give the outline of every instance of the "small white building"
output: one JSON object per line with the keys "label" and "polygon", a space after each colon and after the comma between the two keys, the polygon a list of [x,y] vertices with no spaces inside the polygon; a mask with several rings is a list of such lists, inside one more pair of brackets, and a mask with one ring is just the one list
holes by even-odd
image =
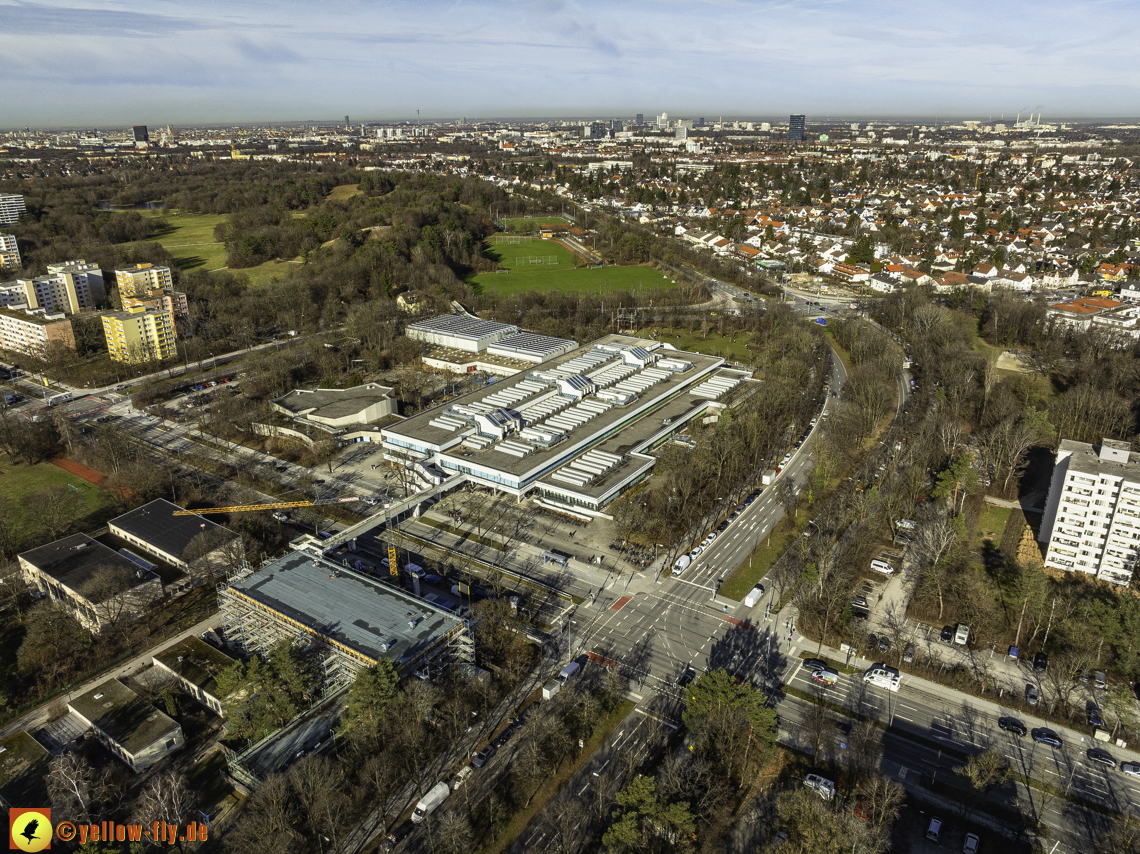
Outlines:
{"label": "small white building", "polygon": [[136,772],[144,772],[184,744],[184,736],[180,725],[116,679],[111,679],[69,701],[68,708],[110,751]]}

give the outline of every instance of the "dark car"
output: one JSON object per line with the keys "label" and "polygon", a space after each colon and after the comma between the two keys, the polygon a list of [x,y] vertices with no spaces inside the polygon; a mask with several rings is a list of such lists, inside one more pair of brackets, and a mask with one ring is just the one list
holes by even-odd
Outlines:
{"label": "dark car", "polygon": [[687,667],[678,679],[676,683],[678,687],[683,687],[690,683],[695,677],[695,672],[692,667]]}
{"label": "dark car", "polygon": [[1033,662],[1033,669],[1038,672],[1046,672],[1048,665],[1048,658],[1046,654],[1042,652],[1040,652],[1035,655]]}
{"label": "dark car", "polygon": [[1009,717],[1001,717],[998,721],[998,725],[1000,729],[1006,732],[1012,733],[1020,737],[1024,737],[1028,731],[1026,726],[1017,719]]}
{"label": "dark car", "polygon": [[871,650],[877,649],[879,644],[878,637],[873,633],[869,633],[867,641],[867,648]]}
{"label": "dark car", "polygon": [[891,648],[891,642],[887,636],[881,636],[879,640],[879,649],[885,652],[889,652]]}
{"label": "dark car", "polygon": [[1086,753],[1087,758],[1091,761],[1099,764],[1111,767],[1115,769],[1117,764],[1112,755],[1102,748],[1090,748]]}
{"label": "dark car", "polygon": [[410,819],[405,821],[393,829],[387,836],[387,840],[390,845],[395,845],[411,834],[415,827],[415,825]]}
{"label": "dark car", "polygon": [[1100,708],[1095,704],[1090,702],[1087,707],[1087,720],[1090,725],[1096,727],[1103,727],[1104,724]]}
{"label": "dark car", "polygon": [[424,576],[423,581],[434,585],[438,585],[443,583],[443,579],[441,576],[434,574],[429,574]]}
{"label": "dark car", "polygon": [[494,744],[489,744],[477,753],[471,763],[477,768],[483,767],[495,752],[496,748]]}
{"label": "dark car", "polygon": [[953,641],[955,630],[953,626],[944,626],[941,631],[940,638],[942,642],[949,643]]}
{"label": "dark car", "polygon": [[868,603],[866,597],[862,596],[854,596],[851,602],[852,606],[864,608],[868,608]]}
{"label": "dark car", "polygon": [[496,747],[501,747],[509,741],[513,733],[513,730],[509,725],[493,740],[492,744]]}
{"label": "dark car", "polygon": [[908,643],[904,650],[903,660],[907,663],[913,663],[915,657],[916,651],[915,645],[912,643]]}
{"label": "dark car", "polygon": [[727,528],[729,524],[727,520],[721,522],[715,530],[719,533],[723,533]]}
{"label": "dark car", "polygon": [[805,658],[802,663],[802,668],[812,671],[824,670],[828,665],[823,660],[816,658]]}
{"label": "dark car", "polygon": [[1034,728],[1031,732],[1033,740],[1038,743],[1045,744],[1055,748],[1062,748],[1062,741],[1056,732],[1047,728]]}
{"label": "dark car", "polygon": [[1028,705],[1033,706],[1038,705],[1039,699],[1039,692],[1037,687],[1031,683],[1027,683],[1025,691],[1025,698]]}

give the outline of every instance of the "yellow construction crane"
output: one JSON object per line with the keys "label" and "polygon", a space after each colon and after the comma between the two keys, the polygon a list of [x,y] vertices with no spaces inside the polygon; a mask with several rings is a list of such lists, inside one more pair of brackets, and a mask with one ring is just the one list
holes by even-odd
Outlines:
{"label": "yellow construction crane", "polygon": [[173,516],[204,515],[226,513],[273,510],[355,502],[363,499],[356,496],[349,496],[340,498],[320,499],[312,501],[302,501],[263,503],[223,507],[205,508],[193,510],[185,509],[174,511]]}

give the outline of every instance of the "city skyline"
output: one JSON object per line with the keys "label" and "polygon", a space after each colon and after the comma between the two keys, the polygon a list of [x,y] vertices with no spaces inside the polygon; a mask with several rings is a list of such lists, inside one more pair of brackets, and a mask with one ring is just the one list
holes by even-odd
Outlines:
{"label": "city skyline", "polygon": [[1128,33],[1140,22],[1140,9],[1121,3],[1014,3],[999,11],[977,2],[915,6],[898,2],[879,3],[869,9],[851,2],[658,4],[634,2],[493,5],[483,0],[369,6],[232,3],[198,0],[189,4],[121,2],[95,9],[70,2],[0,4],[0,42],[6,55],[9,90],[3,123],[6,127],[291,122],[314,116],[347,114],[376,121],[480,115],[488,117],[621,116],[667,110],[672,114],[867,117],[985,117],[1043,111],[1047,120],[1140,115],[1140,73],[1129,61]]}

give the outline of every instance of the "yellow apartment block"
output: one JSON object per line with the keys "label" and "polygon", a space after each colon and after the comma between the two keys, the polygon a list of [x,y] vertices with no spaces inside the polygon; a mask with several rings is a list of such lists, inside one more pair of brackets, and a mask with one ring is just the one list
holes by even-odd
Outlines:
{"label": "yellow apartment block", "polygon": [[139,306],[121,311],[104,313],[102,317],[105,338],[111,360],[132,364],[153,361],[161,361],[176,356],[174,319],[172,313],[164,309]]}
{"label": "yellow apartment block", "polygon": [[169,267],[152,265],[148,263],[141,263],[129,268],[115,270],[116,283],[121,297],[145,296],[149,291],[173,289],[173,284],[171,272]]}

